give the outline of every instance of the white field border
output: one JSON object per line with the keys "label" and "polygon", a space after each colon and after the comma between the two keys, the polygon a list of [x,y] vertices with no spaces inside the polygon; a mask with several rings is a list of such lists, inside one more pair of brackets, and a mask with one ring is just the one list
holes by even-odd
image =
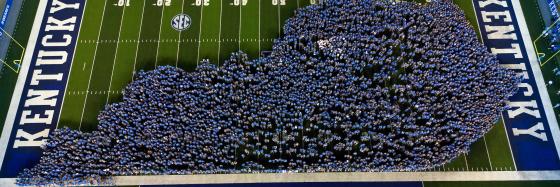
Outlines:
{"label": "white field border", "polygon": [[540,62],[537,59],[537,57],[526,22],[519,0],[511,0],[513,8],[515,13],[522,38],[525,45],[527,55],[530,63],[531,69],[534,75],[537,86],[542,103],[549,126],[553,141],[554,141],[557,153],[558,159],[560,159],[560,128],[554,112],[550,98],[545,83],[541,70]]}
{"label": "white field border", "polygon": [[40,0],[35,17],[29,39],[27,45],[27,51],[25,52],[22,64],[11,100],[10,105],[3,128],[2,134],[0,138],[0,167],[1,169],[4,159],[5,155],[12,131],[16,115],[26,79],[27,79],[29,68],[30,68],[31,60],[35,50],[35,45],[37,41],[42,23],[43,18],[46,10],[48,0]]}

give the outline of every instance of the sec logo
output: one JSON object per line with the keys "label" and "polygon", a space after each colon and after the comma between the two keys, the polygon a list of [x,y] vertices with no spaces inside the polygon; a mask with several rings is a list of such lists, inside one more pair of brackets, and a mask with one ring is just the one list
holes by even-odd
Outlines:
{"label": "sec logo", "polygon": [[171,26],[176,30],[178,31],[182,31],[187,29],[189,28],[191,24],[191,20],[190,16],[189,16],[185,14],[178,14],[173,18],[171,22]]}

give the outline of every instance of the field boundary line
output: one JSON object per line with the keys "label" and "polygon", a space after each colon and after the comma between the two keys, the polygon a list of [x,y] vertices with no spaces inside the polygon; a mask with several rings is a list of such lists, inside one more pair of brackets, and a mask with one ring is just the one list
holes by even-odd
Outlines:
{"label": "field boundary line", "polygon": [[[137,41],[140,41],[141,36],[142,32],[143,21],[145,10],[146,1],[143,1],[143,5],[141,18],[140,23],[140,29],[138,33],[138,36]],[[133,68],[132,79],[134,79],[134,75],[136,74],[136,68],[138,53],[140,42],[138,42],[136,47],[135,58]]]}
{"label": "field boundary line", "polygon": [[[72,62],[70,65],[70,69],[68,74],[68,78],[65,86],[66,90],[70,81],[72,70],[73,64],[74,66],[75,57],[77,53],[77,48],[79,44],[78,42],[80,38],[81,29],[82,25],[84,25],[85,24],[81,23],[78,29],[78,34],[76,40],[76,44],[74,48],[74,54],[73,52]],[[66,93],[69,91],[67,90],[63,93],[63,97],[61,105],[57,123],[55,128],[58,129],[59,123],[61,119],[62,111],[64,108],[64,102],[66,97]],[[86,10],[88,2],[87,4],[87,1],[89,0],[84,0],[84,9],[83,7],[84,12],[82,14],[82,18],[80,19],[83,23],[83,20]],[[85,62],[84,64],[84,69],[85,67]]]}
{"label": "field boundary line", "polygon": [[39,35],[40,29],[42,26],[42,22],[47,5],[48,0],[40,0],[36,13],[33,24],[27,44],[27,49],[24,55],[23,62],[21,62],[21,66],[16,84],[9,107],[5,122],[3,128],[2,134],[0,138],[0,170],[3,164],[6,152],[10,138],[19,104],[27,77],[31,62],[32,57],[35,51],[35,45]]}
{"label": "field boundary line", "polygon": [[[92,66],[90,72],[87,88],[86,90],[89,91],[92,76],[95,65],[96,57],[99,44],[98,42],[96,45],[92,62]],[[101,24],[98,33],[98,41],[101,36],[101,31],[102,31],[105,12],[106,11],[107,3],[110,0],[105,0],[105,2],[104,6],[101,20]],[[86,109],[88,95],[87,92],[86,93],[82,110],[79,127],[78,126],[78,130],[81,130],[81,126],[83,121],[83,117],[85,112],[85,107]]]}
{"label": "field boundary line", "polygon": [[350,182],[407,181],[510,181],[533,180],[560,180],[560,171],[461,171],[459,172],[350,172],[346,173],[340,172],[314,173],[272,173],[250,174],[220,174],[198,175],[176,175],[142,176],[121,176],[115,177],[115,181],[116,185],[147,185],[158,184],[162,185],[167,184],[215,184],[256,183],[278,183],[301,182]]}
{"label": "field boundary line", "polygon": [[554,142],[557,153],[557,158],[560,159],[560,128],[557,121],[548,92],[546,85],[545,85],[543,76],[540,68],[541,68],[539,61],[536,59],[536,55],[534,49],[526,22],[519,0],[512,0],[512,5],[519,25],[522,41],[527,45],[531,45],[525,47],[533,74],[534,74],[535,80],[539,93],[540,98],[542,102],[547,120],[549,124],[550,131]]}
{"label": "field boundary line", "polygon": [[[112,82],[114,74],[115,65],[117,60],[119,46],[120,42],[117,42],[116,45],[114,57],[112,67],[110,80],[108,89],[109,91],[109,93],[107,93],[107,97],[106,100],[105,105],[107,105],[109,101],[110,94],[109,94],[111,90]],[[120,41],[122,28],[124,17],[126,9],[127,6],[125,4],[123,7],[123,11],[122,11],[120,23],[119,27],[119,31],[117,39],[117,41]]]}

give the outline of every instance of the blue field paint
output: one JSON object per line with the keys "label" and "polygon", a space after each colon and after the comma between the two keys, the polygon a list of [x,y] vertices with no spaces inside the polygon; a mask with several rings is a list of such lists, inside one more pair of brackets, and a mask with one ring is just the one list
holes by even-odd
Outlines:
{"label": "blue field paint", "polygon": [[55,129],[61,107],[64,93],[76,44],[79,28],[81,21],[85,0],[48,0],[46,9],[44,14],[35,46],[29,67],[27,74],[14,120],[12,129],[0,172],[0,177],[14,177],[25,168],[29,168],[37,164],[42,154],[41,144],[47,140],[49,134]]}
{"label": "blue field paint", "polygon": [[539,92],[544,90],[538,90],[534,72],[532,71],[529,59],[516,16],[512,4],[511,0],[474,0],[473,2],[484,43],[492,53],[496,54],[502,66],[506,67],[515,71],[524,77],[523,81],[519,86],[520,90],[514,96],[510,97],[509,109],[503,112],[505,126],[508,135],[517,169],[525,171],[532,170],[556,170],[560,169],[560,162],[551,131]]}
{"label": "blue field paint", "polygon": [[[0,27],[3,31],[4,30],[6,22],[7,22],[9,15],[10,10],[12,6],[13,0],[7,0],[5,4],[4,10],[2,11],[2,15],[0,21]],[[0,32],[0,37],[3,36],[3,32]]]}
{"label": "blue field paint", "polygon": [[[323,182],[315,182],[311,183],[270,183],[248,184],[207,184],[185,185],[162,185],[165,187],[423,187],[422,182],[329,182],[331,183]],[[145,187],[153,187],[150,185],[142,185]],[[161,184],[156,186],[162,186]]]}

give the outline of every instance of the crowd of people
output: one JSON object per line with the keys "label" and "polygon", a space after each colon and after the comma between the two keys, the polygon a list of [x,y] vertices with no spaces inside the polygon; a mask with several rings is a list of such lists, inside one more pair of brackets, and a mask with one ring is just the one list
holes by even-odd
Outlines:
{"label": "crowd of people", "polygon": [[235,52],[221,67],[205,62],[200,64],[193,73],[168,66],[157,67],[154,71],[139,72],[131,84],[125,88],[122,102],[110,104],[100,113],[98,130],[86,133],[64,128],[55,131],[45,146],[45,152],[38,165],[21,173],[18,180],[18,184],[29,185],[93,183],[121,175],[207,174],[223,173],[288,172],[419,171],[441,165],[468,151],[471,144],[488,132],[504,109],[507,98],[517,92],[517,84],[520,80],[514,73],[500,67],[497,60],[477,39],[476,33],[467,22],[461,10],[450,2],[442,1],[422,5],[414,3],[370,0],[352,1],[327,0],[322,4],[299,9],[293,18],[288,19],[284,27],[284,35],[276,40],[271,54],[251,61],[243,52]]}

